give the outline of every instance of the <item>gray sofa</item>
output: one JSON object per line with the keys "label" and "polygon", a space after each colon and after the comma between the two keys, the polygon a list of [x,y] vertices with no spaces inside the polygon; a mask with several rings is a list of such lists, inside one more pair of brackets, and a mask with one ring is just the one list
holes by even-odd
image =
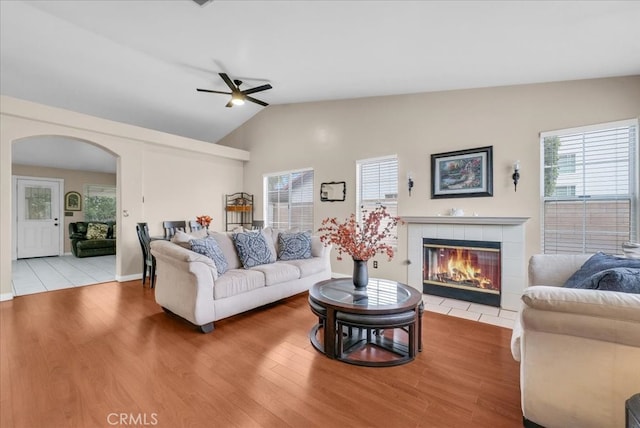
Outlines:
{"label": "gray sofa", "polygon": [[[215,232],[210,235],[215,239],[228,264],[228,270],[223,274],[219,274],[213,259],[190,250],[174,242],[159,240],[151,241],[151,252],[155,256],[157,265],[157,276],[155,288],[155,300],[165,311],[173,313],[199,327],[202,332],[207,333],[213,330],[213,322],[306,291],[315,283],[331,278],[330,247],[325,247],[316,236],[311,237],[311,258],[285,261],[281,260],[244,269],[240,260],[230,233],[221,233]],[[272,239],[273,247],[277,250],[277,232],[270,231],[265,234]]]}
{"label": "gray sofa", "polygon": [[531,422],[549,428],[559,427],[604,428],[625,426],[625,400],[640,391],[640,294],[587,289],[566,288],[562,285],[577,271],[590,256],[586,255],[534,255],[529,262],[529,287],[524,291],[522,308],[513,330],[512,341],[512,354],[520,363],[521,403],[526,426],[535,426]]}

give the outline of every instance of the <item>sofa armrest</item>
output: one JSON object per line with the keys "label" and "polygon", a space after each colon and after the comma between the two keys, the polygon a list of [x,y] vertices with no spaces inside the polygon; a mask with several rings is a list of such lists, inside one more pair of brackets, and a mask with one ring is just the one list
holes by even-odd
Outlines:
{"label": "sofa armrest", "polygon": [[640,347],[640,294],[595,290],[571,289],[549,286],[534,286],[526,289],[522,298],[524,304],[520,319],[524,335],[529,330],[574,336]]}
{"label": "sofa armrest", "polygon": [[539,285],[554,286],[561,286],[592,256],[589,254],[577,254],[573,255],[567,254],[536,254],[530,258],[528,267],[529,277],[529,286]]}
{"label": "sofa armrest", "polygon": [[168,241],[160,240],[151,241],[151,251],[157,262],[157,278],[155,288],[155,300],[161,306],[197,325],[202,326],[215,320],[214,293],[215,280],[219,277],[214,261],[205,256],[186,249]]}
{"label": "sofa armrest", "polygon": [[326,258],[330,257],[331,250],[333,245],[326,246],[321,242],[319,236],[311,236],[311,249],[312,257],[319,257]]}

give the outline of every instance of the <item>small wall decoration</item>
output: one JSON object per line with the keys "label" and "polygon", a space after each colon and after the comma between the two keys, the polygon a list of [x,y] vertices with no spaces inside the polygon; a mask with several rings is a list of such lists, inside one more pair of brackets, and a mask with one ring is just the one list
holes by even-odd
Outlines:
{"label": "small wall decoration", "polygon": [[444,198],[477,197],[493,196],[492,146],[435,154],[431,155],[431,195],[432,199]]}
{"label": "small wall decoration", "polygon": [[333,182],[321,183],[320,192],[320,201],[328,201],[332,202],[337,201],[345,201],[346,195],[346,182],[343,181],[339,182]]}
{"label": "small wall decoration", "polygon": [[82,207],[82,199],[80,193],[74,191],[70,191],[65,194],[65,211],[81,211]]}

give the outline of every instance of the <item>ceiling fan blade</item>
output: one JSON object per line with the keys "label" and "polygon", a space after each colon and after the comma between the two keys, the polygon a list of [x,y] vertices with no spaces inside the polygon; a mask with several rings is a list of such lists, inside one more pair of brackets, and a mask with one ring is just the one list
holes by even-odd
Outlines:
{"label": "ceiling fan blade", "polygon": [[249,96],[246,96],[245,99],[254,103],[264,106],[268,106],[269,104],[265,102],[254,98]]}
{"label": "ceiling fan blade", "polygon": [[197,91],[204,92],[213,93],[222,94],[231,95],[231,93],[229,92],[225,92],[213,90],[203,89],[197,88]]}
{"label": "ceiling fan blade", "polygon": [[246,95],[262,91],[270,89],[272,89],[272,87],[270,84],[267,84],[245,90],[243,90],[240,92],[245,95]]}
{"label": "ceiling fan blade", "polygon": [[233,107],[233,104],[231,100],[224,106],[229,108]]}
{"label": "ceiling fan blade", "polygon": [[237,91],[238,89],[233,83],[229,77],[226,73],[219,73],[219,75],[223,80],[229,87],[232,91],[233,92]]}

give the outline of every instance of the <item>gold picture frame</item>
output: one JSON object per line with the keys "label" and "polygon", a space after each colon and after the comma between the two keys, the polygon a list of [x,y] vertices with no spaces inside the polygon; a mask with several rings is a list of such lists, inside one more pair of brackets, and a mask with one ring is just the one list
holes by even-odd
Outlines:
{"label": "gold picture frame", "polygon": [[82,211],[82,198],[80,193],[74,191],[70,191],[65,194],[65,211]]}

